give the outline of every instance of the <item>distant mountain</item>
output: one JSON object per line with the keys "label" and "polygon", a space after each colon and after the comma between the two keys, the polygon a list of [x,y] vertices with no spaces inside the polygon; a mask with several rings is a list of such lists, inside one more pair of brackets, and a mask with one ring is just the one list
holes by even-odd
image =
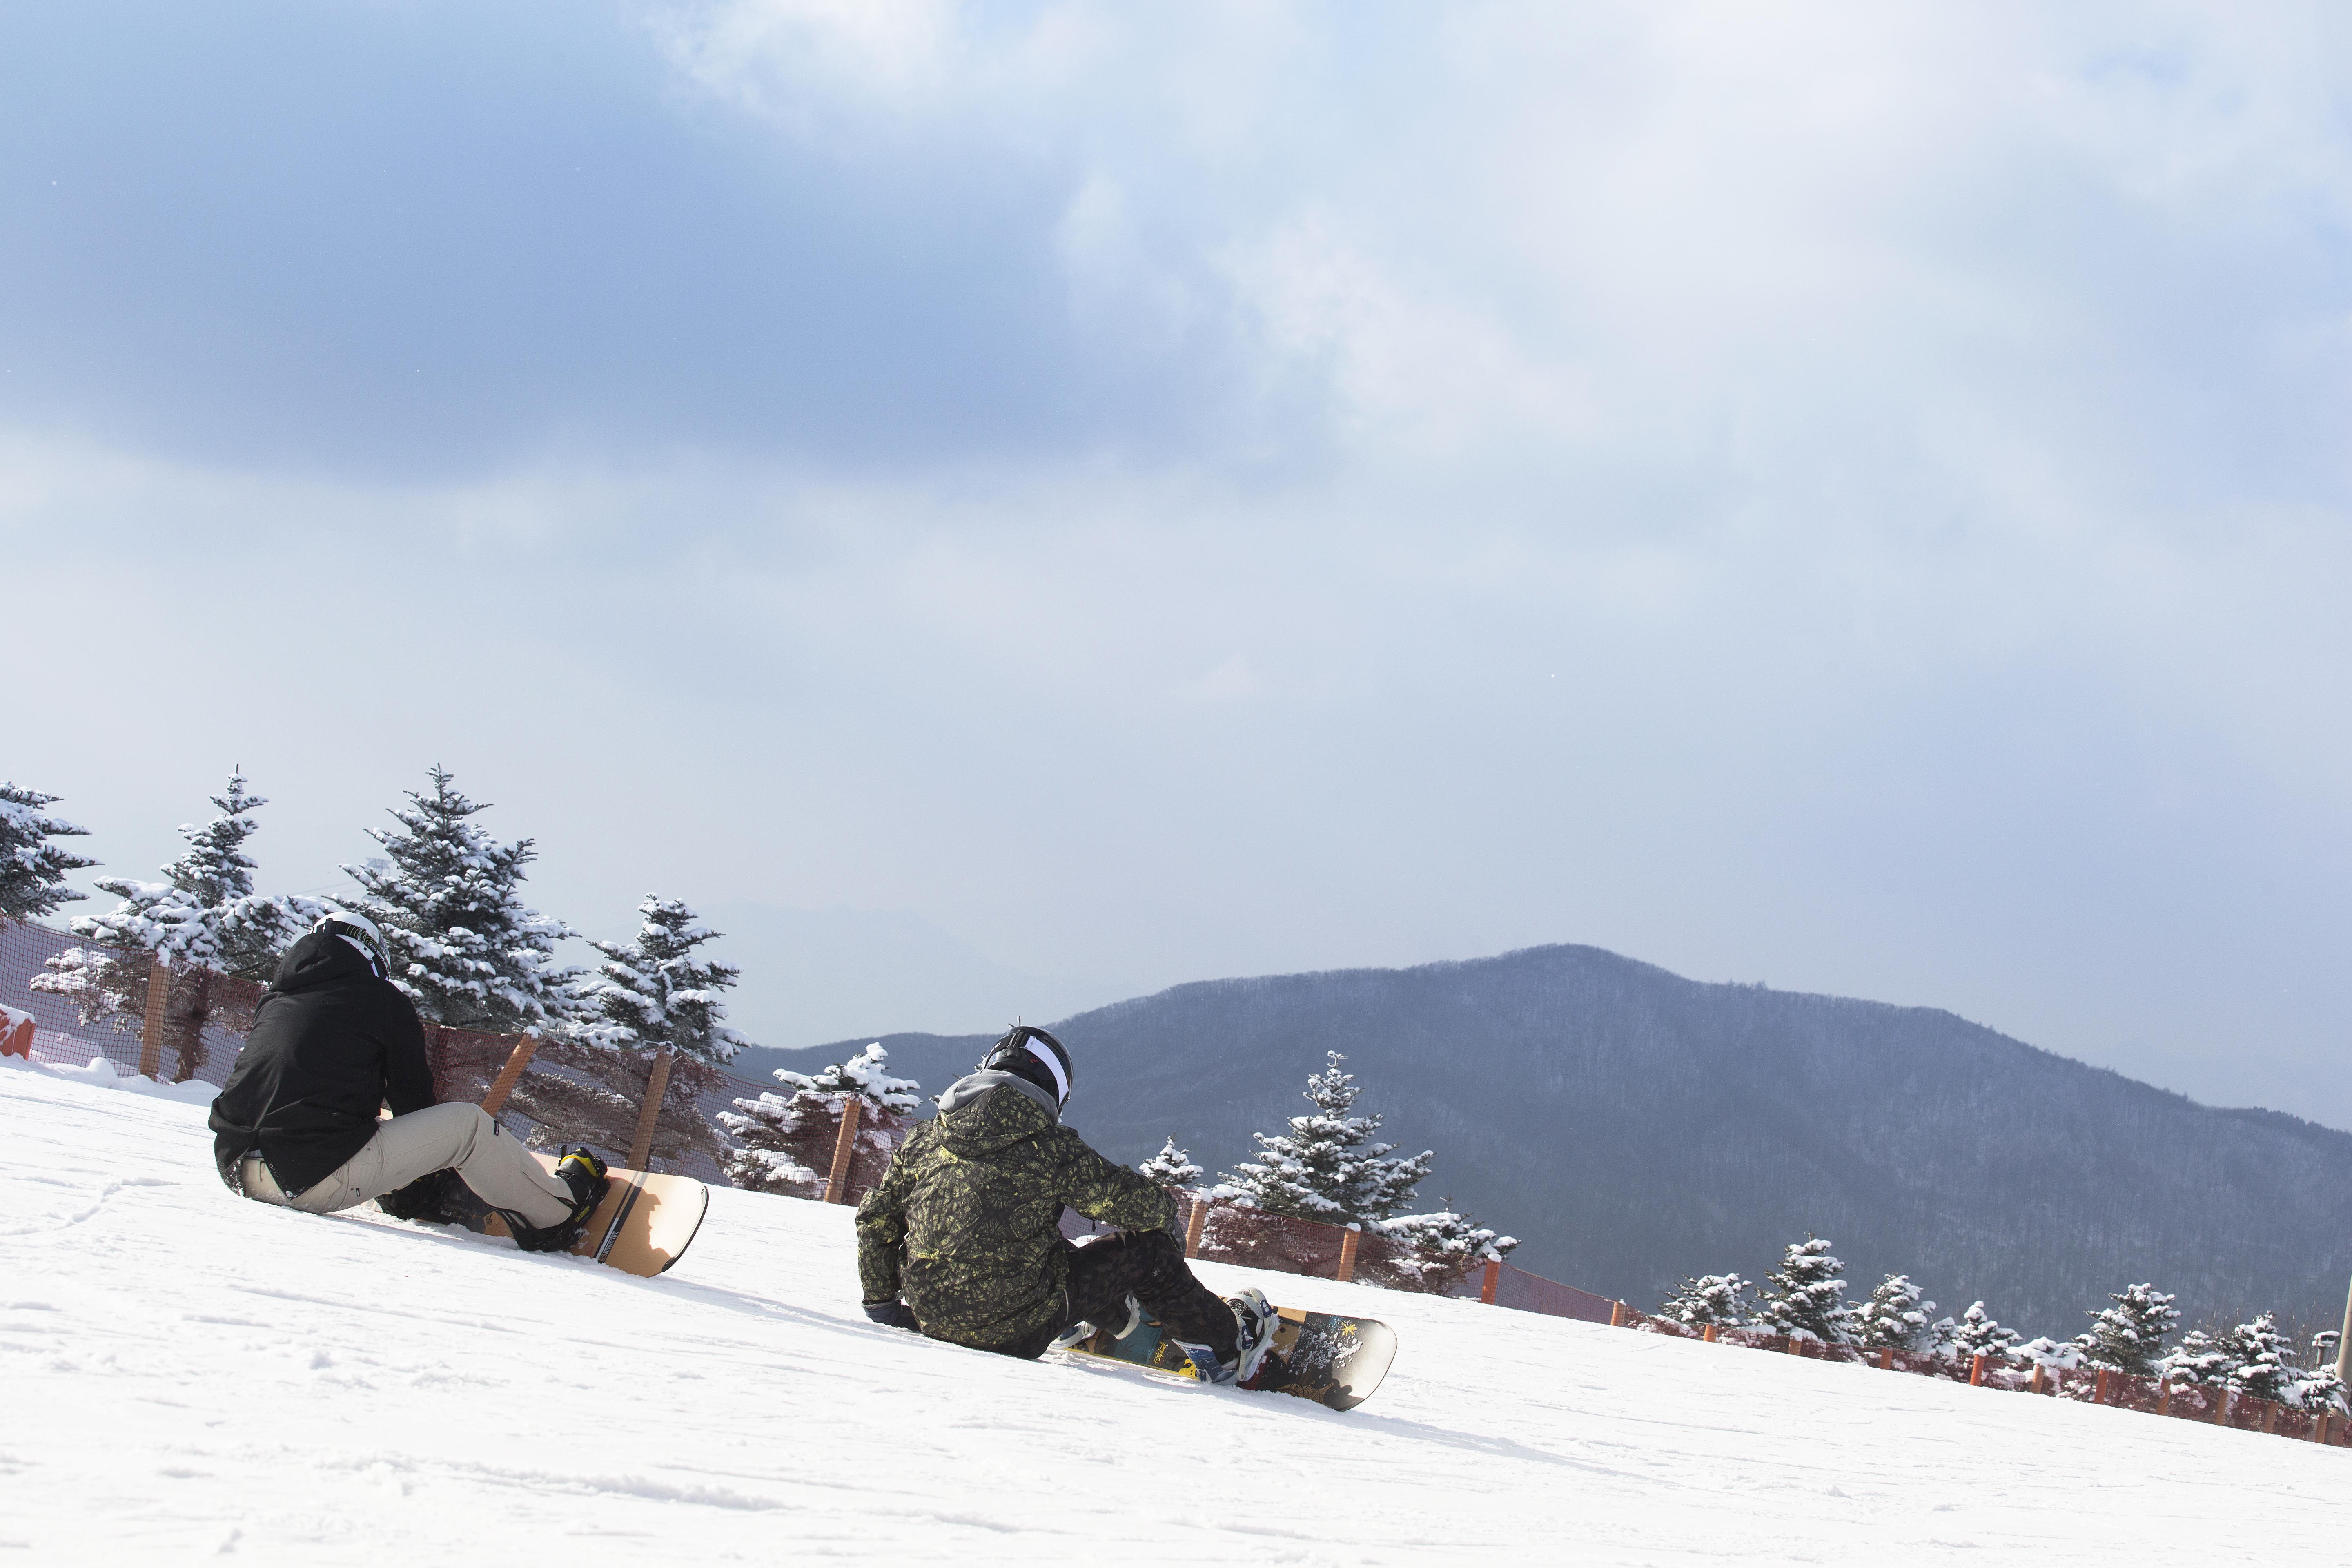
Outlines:
{"label": "distant mountain", "polygon": [[[1472,962],[1197,983],[1081,1014],[1053,1026],[1078,1064],[1069,1120],[1108,1155],[1136,1162],[1171,1135],[1212,1171],[1247,1156],[1250,1134],[1304,1110],[1303,1080],[1339,1049],[1402,1150],[1436,1149],[1435,1176],[1422,1188],[1523,1239],[1516,1263],[1644,1306],[1686,1274],[1737,1269],[1755,1279],[1808,1231],[1832,1238],[1859,1295],[1886,1271],[1906,1272],[1953,1312],[1981,1297],[1993,1315],[2028,1333],[2073,1334],[2106,1293],[2143,1279],[2177,1292],[2189,1319],[2270,1307],[2294,1322],[2334,1325],[2352,1267],[2352,1135],[2267,1110],[2218,1109],[2031,1047],[1942,1011],[1692,981],[1594,948],[1552,945]],[[936,1091],[975,1062],[988,1037],[883,1036],[894,1068]],[[742,1059],[754,1077],[779,1064],[809,1071],[863,1041]]]}

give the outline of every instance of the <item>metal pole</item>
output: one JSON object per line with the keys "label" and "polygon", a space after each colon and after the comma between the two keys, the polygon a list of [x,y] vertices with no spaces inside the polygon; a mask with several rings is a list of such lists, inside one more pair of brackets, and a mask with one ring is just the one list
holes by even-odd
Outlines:
{"label": "metal pole", "polygon": [[2343,1329],[2339,1341],[2339,1355],[2335,1368],[2339,1380],[2352,1380],[2352,1293],[2348,1293]]}

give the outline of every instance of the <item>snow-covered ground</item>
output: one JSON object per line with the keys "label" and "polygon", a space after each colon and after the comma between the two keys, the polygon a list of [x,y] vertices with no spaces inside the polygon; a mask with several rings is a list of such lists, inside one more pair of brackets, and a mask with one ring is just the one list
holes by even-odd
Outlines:
{"label": "snow-covered ground", "polygon": [[0,1564],[231,1559],[293,1563],[787,1562],[817,1559],[1197,1563],[2113,1563],[2344,1561],[2352,1453],[2115,1411],[1231,1268],[1203,1268],[1217,1286],[1258,1281],[1279,1300],[1380,1315],[1402,1332],[1399,1364],[1371,1405],[1341,1415],[1286,1397],[1205,1390],[1055,1359],[1024,1364],[868,1325],[857,1310],[848,1210],[721,1190],[693,1252],[655,1282],[374,1215],[306,1217],[236,1200],[213,1176],[201,1106],[0,1061]]}

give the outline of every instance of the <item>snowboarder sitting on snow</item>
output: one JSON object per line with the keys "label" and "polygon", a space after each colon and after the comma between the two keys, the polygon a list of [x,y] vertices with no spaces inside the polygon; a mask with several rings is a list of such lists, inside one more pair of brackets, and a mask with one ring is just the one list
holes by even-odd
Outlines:
{"label": "snowboarder sitting on snow", "polygon": [[[340,1211],[376,1197],[403,1217],[424,1217],[435,1205],[438,1173],[449,1170],[506,1219],[519,1245],[533,1251],[568,1247],[609,1187],[603,1163],[584,1149],[566,1152],[552,1174],[478,1105],[436,1104],[419,1018],[410,1000],[387,980],[382,933],[363,916],[331,910],[289,949],[257,1007],[247,1040],[209,1115],[219,1171],[228,1186],[248,1198],[316,1214]],[[378,1108],[386,1103],[394,1117],[379,1121]]]}
{"label": "snowboarder sitting on snow", "polygon": [[[1033,1359],[1084,1324],[1130,1330],[1138,1309],[1156,1318],[1209,1382],[1246,1381],[1260,1369],[1277,1320],[1260,1291],[1223,1301],[1192,1276],[1171,1226],[1177,1207],[1168,1193],[1135,1171],[1110,1163],[1059,1121],[1073,1080],[1069,1053],[1045,1030],[1022,1026],[997,1041],[975,1071],[940,1095],[936,1120],[916,1126],[857,1213],[858,1268],[868,1318],[975,1348]],[[1064,1205],[1124,1233],[1079,1247],[1064,1238],[1057,1225]]]}

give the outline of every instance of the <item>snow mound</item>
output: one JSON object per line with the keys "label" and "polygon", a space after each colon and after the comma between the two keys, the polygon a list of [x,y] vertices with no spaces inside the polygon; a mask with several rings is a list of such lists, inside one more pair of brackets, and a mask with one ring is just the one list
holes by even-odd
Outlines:
{"label": "snow mound", "polygon": [[47,1059],[41,1047],[36,1043],[31,1059],[0,1054],[0,1067],[10,1070],[40,1073],[104,1089],[151,1096],[207,1108],[220,1091],[218,1086],[200,1079],[179,1083],[162,1082],[137,1073],[124,1073],[102,1055],[85,1062]]}
{"label": "snow mound", "polygon": [[1204,1265],[1220,1289],[1259,1283],[1279,1301],[1381,1316],[1402,1334],[1399,1364],[1371,1405],[1342,1415],[1291,1399],[1188,1387],[1058,1358],[1025,1364],[869,1325],[857,1309],[850,1211],[784,1197],[718,1190],[701,1239],[676,1271],[654,1281],[364,1212],[315,1218],[240,1201],[214,1176],[201,1107],[39,1068],[0,1072],[0,1547],[12,1562],[167,1563],[215,1554],[265,1563],[536,1562],[555,1554],[635,1563],[852,1560],[1019,1563],[1887,1563],[2328,1561],[2338,1549],[2347,1452],[2094,1407],[1321,1281]]}

